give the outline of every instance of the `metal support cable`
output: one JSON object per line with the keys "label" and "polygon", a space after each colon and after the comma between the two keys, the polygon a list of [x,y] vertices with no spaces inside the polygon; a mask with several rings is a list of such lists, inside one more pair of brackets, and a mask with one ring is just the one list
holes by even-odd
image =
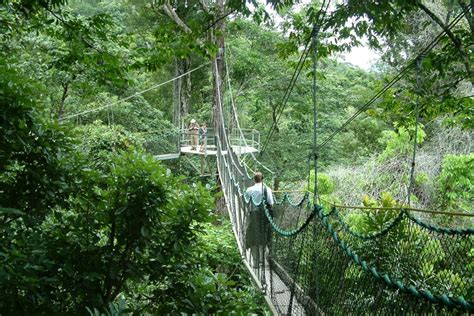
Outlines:
{"label": "metal support cable", "polygon": [[85,114],[86,114],[104,109],[111,107],[121,102],[131,99],[151,90],[155,89],[159,87],[174,81],[191,73],[200,69],[205,66],[209,64],[211,62],[207,62],[187,72],[173,78],[164,82],[154,85],[148,88],[138,92],[130,96],[121,99],[114,102],[113,103],[96,108],[83,111],[78,113],[72,114],[61,119],[61,121],[64,121],[71,118],[81,116]]}

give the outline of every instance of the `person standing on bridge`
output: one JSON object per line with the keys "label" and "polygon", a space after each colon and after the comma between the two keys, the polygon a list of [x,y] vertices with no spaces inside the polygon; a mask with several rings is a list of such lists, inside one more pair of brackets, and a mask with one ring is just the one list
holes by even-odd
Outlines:
{"label": "person standing on bridge", "polygon": [[189,131],[191,135],[191,150],[197,150],[198,140],[198,134],[199,126],[196,121],[195,119],[192,119],[188,128]]}
{"label": "person standing on bridge", "polygon": [[271,236],[271,228],[265,214],[264,207],[266,207],[273,218],[273,205],[274,203],[272,190],[263,183],[263,176],[261,172],[255,172],[253,179],[254,181],[254,185],[246,189],[246,195],[251,198],[254,205],[260,205],[252,207],[248,219],[248,223],[245,237],[246,249],[250,249],[254,268],[258,267],[259,263],[263,264],[264,260],[265,246],[270,242]]}
{"label": "person standing on bridge", "polygon": [[199,129],[199,138],[200,148],[200,152],[205,152],[207,143],[207,127],[206,123],[203,123]]}

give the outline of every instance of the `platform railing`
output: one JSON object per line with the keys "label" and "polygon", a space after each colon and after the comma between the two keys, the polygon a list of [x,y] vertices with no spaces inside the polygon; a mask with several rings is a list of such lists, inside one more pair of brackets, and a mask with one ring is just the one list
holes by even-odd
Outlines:
{"label": "platform railing", "polygon": [[145,150],[149,153],[153,155],[176,154],[180,152],[180,140],[181,134],[179,130],[173,130],[169,131],[154,131],[140,132],[135,134],[143,139],[143,146]]}
{"label": "platform railing", "polygon": [[[235,150],[238,154],[242,153],[241,149],[246,146],[255,148],[260,151],[260,134],[257,130],[251,129],[243,129],[242,134],[236,129],[232,129],[234,130],[228,131],[229,139],[231,146],[235,146]],[[192,147],[192,136],[197,134],[198,141],[197,150],[199,150],[201,146],[202,138],[199,138],[199,132],[192,132],[187,129],[182,129],[180,132],[180,143],[181,147]],[[216,150],[215,136],[215,132],[212,128],[208,128],[204,141],[205,139],[206,146],[205,146],[205,151],[210,150]]]}

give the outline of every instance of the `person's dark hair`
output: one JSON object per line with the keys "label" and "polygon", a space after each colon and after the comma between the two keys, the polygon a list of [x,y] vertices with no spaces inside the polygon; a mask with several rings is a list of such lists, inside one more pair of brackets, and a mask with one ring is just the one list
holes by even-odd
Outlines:
{"label": "person's dark hair", "polygon": [[255,172],[254,176],[253,178],[255,183],[261,183],[263,179],[263,176],[261,172]]}

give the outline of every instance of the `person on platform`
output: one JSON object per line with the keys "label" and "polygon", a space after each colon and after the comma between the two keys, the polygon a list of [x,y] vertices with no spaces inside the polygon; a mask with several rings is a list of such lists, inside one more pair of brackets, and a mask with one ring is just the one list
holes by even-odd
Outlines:
{"label": "person on platform", "polygon": [[199,126],[194,118],[190,121],[190,125],[188,126],[188,130],[191,136],[191,150],[197,150],[198,140],[198,134]]}
{"label": "person on platform", "polygon": [[200,152],[204,152],[206,151],[207,139],[207,124],[205,123],[203,123],[199,129],[199,136]]}

